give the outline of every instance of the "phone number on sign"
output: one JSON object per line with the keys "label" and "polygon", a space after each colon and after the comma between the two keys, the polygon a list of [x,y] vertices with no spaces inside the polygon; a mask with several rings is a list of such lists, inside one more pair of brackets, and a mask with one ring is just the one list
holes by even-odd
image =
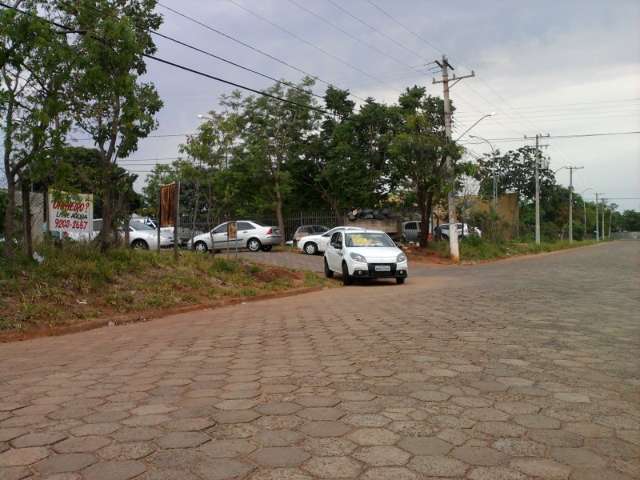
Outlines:
{"label": "phone number on sign", "polygon": [[81,220],[59,219],[55,219],[55,229],[60,229],[85,230],[89,222],[87,221]]}

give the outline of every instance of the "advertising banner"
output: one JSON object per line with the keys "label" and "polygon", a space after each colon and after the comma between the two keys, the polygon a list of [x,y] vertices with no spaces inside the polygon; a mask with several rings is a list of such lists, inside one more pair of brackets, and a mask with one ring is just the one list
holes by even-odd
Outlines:
{"label": "advertising banner", "polygon": [[171,227],[175,225],[176,217],[176,190],[177,186],[175,182],[173,183],[160,186],[160,216],[159,214],[160,227]]}
{"label": "advertising banner", "polygon": [[49,219],[49,230],[53,232],[59,232],[62,237],[70,237],[76,239],[91,239],[93,234],[93,194],[73,194],[60,191],[52,191],[49,195],[48,209]]}

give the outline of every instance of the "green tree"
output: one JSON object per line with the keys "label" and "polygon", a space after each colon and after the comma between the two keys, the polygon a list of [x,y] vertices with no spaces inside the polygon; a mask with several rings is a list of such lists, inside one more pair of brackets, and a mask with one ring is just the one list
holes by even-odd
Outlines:
{"label": "green tree", "polygon": [[[520,200],[533,200],[535,195],[535,165],[536,159],[540,153],[534,146],[524,146],[515,150],[511,150],[503,154],[499,151],[489,154],[478,160],[478,164],[475,177],[480,181],[480,193],[489,198],[493,191],[493,177],[497,176],[498,195],[509,191],[518,193]],[[541,191],[555,185],[555,177],[553,171],[541,164],[539,171],[540,185]]]}
{"label": "green tree", "polygon": [[[142,205],[142,198],[133,190],[133,184],[138,177],[117,165],[112,165],[108,175],[103,175],[104,171],[100,154],[97,149],[67,146],[59,151],[56,155],[47,162],[51,167],[46,174],[41,174],[35,186],[39,190],[53,189],[73,193],[102,192],[111,187],[115,192],[114,203],[118,206],[115,221],[117,225],[122,225],[129,213]],[[103,216],[104,201],[98,194],[94,199],[94,218],[99,218]],[[106,182],[113,182],[113,185],[107,185]]]}
{"label": "green tree", "polygon": [[104,191],[97,192],[103,200],[103,227],[101,235],[101,249],[108,249],[112,242],[112,232],[116,225],[118,215],[117,186],[119,181],[114,166],[118,158],[124,158],[137,149],[139,140],[147,136],[156,126],[155,114],[161,109],[162,103],[152,83],[140,81],[146,72],[145,55],[154,53],[156,48],[150,35],[150,30],[159,28],[162,18],[155,10],[156,0],[132,0],[125,2],[115,2],[108,0],[61,3],[67,15],[67,23],[77,30],[88,33],[76,36],[73,46],[77,59],[72,78],[73,96],[73,116],[76,125],[91,136],[100,157],[101,174],[105,180]]}
{"label": "green tree", "polygon": [[[326,109],[334,114],[323,119],[319,132],[311,138],[308,147],[308,153],[294,164],[295,178],[306,191],[316,192],[339,220],[345,210],[355,207],[372,206],[380,200],[375,192],[382,190],[381,180],[382,172],[375,166],[380,164],[375,146],[363,136],[371,137],[384,132],[386,108],[368,101],[359,112],[355,112],[355,103],[348,98],[349,91],[329,87],[325,94]],[[313,198],[306,198],[305,204],[314,204]],[[367,145],[368,149],[364,150],[361,145]],[[305,198],[298,194],[297,198]],[[373,114],[374,108],[378,115]]]}
{"label": "green tree", "polygon": [[[614,223],[615,226],[620,228],[624,231],[640,232],[640,212],[633,210],[625,210],[619,219],[617,217]],[[620,223],[617,222],[620,221]]]}
{"label": "green tree", "polygon": [[414,87],[406,90],[399,98],[398,106],[394,108],[397,126],[391,138],[390,146],[393,184],[413,192],[421,215],[421,230],[423,234],[420,239],[420,245],[424,247],[427,243],[427,235],[434,198],[440,197],[447,188],[446,162],[447,154],[456,161],[461,155],[461,149],[446,138],[444,122],[444,104],[441,98],[426,95],[424,87]]}
{"label": "green tree", "polygon": [[[31,237],[31,214],[29,200],[31,185],[46,168],[46,161],[62,148],[65,135],[71,123],[65,113],[68,107],[66,101],[69,97],[69,79],[70,69],[75,58],[68,44],[66,31],[45,20],[59,20],[58,11],[48,2],[36,0],[14,1],[14,6],[21,11],[5,8],[0,11],[0,29],[3,33],[0,48],[0,109],[4,142],[3,162],[7,184],[7,204],[4,219],[4,231],[8,239],[14,238],[16,229],[15,201],[17,186],[21,186],[23,202],[23,231],[25,251],[30,256],[32,252]],[[13,254],[13,241],[6,241],[3,252],[8,256]]]}
{"label": "green tree", "polygon": [[285,88],[282,84],[277,84],[266,90],[270,95],[286,99],[296,104],[283,102],[266,96],[256,97],[250,96],[243,99],[240,106],[241,126],[238,145],[234,149],[234,172],[242,172],[244,179],[250,179],[255,181],[253,190],[242,190],[249,197],[253,197],[257,204],[270,205],[276,215],[279,228],[284,233],[284,206],[292,190],[291,164],[306,155],[310,137],[318,127],[319,113],[308,107],[314,107],[315,103],[309,89],[314,84],[311,79],[305,78],[299,85]]}

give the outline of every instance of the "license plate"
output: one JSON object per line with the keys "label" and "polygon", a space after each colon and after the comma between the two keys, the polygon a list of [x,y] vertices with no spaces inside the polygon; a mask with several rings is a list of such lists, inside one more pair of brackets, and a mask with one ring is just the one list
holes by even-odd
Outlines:
{"label": "license plate", "polygon": [[388,265],[377,265],[373,268],[375,268],[375,271],[386,272],[391,271],[391,267]]}

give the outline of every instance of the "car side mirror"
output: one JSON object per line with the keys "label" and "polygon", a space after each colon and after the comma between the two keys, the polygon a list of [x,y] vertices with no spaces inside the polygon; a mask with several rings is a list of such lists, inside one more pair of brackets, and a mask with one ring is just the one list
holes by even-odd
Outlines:
{"label": "car side mirror", "polygon": [[332,247],[338,250],[341,250],[342,248],[342,243],[340,242],[331,242]]}

